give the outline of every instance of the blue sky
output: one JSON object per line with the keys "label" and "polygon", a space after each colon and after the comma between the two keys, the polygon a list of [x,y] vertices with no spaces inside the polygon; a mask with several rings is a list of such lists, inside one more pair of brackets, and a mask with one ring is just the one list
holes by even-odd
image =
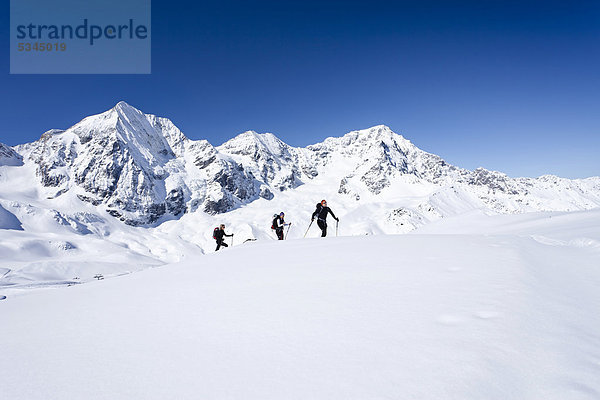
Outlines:
{"label": "blue sky", "polygon": [[550,173],[572,178],[600,174],[600,1],[455,1],[365,2],[353,1],[259,1],[179,2],[156,0],[152,1],[152,75],[8,75],[9,4],[1,3],[0,40],[3,45],[0,79],[0,107],[2,114],[0,141],[13,145],[35,140],[50,128],[66,128],[88,115],[104,111],[122,99],[145,112],[170,118],[191,139],[205,138],[216,145],[247,129],[274,133],[290,145],[303,146],[356,129],[384,123],[425,150],[439,155],[451,163],[471,169],[481,166],[517,176],[535,176]]}

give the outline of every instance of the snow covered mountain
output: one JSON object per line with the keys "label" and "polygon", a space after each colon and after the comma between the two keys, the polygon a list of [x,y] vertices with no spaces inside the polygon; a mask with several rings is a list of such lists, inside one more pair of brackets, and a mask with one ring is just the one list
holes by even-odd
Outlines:
{"label": "snow covered mountain", "polygon": [[[316,202],[326,197],[342,222],[340,233],[346,235],[405,233],[437,220],[466,213],[505,214],[539,211],[556,212],[587,210],[600,207],[600,177],[572,180],[551,176],[532,178],[511,178],[502,173],[479,168],[472,171],[448,164],[442,158],[424,151],[383,125],[352,132],[303,148],[290,147],[271,133],[245,132],[216,147],[204,140],[190,140],[168,119],[144,113],[121,101],[113,109],[86,118],[66,130],[49,130],[39,140],[12,148],[0,143],[0,250],[5,256],[0,266],[14,272],[33,271],[48,269],[49,263],[68,272],[50,275],[52,279],[69,279],[91,255],[86,249],[90,240],[99,240],[103,262],[94,264],[95,272],[117,273],[125,261],[137,260],[134,269],[175,261],[212,247],[211,231],[214,224],[224,221],[244,238],[270,238],[270,219],[273,213],[285,210],[290,220],[307,222]],[[18,251],[26,243],[35,243],[35,249],[26,256]],[[300,229],[290,231],[290,238],[303,237]],[[65,268],[67,258],[73,269]]]}
{"label": "snow covered mountain", "polygon": [[207,141],[190,141],[167,119],[145,114],[121,101],[109,111],[86,118],[66,131],[52,130],[47,132],[36,142],[17,147],[18,151],[28,160],[35,163],[40,182],[54,198],[73,190],[81,201],[103,206],[112,215],[131,225],[151,224],[164,215],[178,216],[187,211],[193,211],[202,206],[203,211],[214,213],[226,211],[243,202],[256,198],[255,180],[238,165],[223,157]]}
{"label": "snow covered mountain", "polygon": [[[421,398],[577,399],[597,396],[600,340],[596,332],[599,324],[600,179],[515,178],[481,168],[469,172],[420,149],[385,126],[375,126],[303,148],[289,146],[270,133],[244,132],[216,148],[204,140],[189,140],[170,120],[146,114],[122,102],[110,110],[87,118],[66,130],[49,130],[37,141],[12,148],[0,143],[0,305],[3,323],[0,386],[10,399],[107,398],[106,382],[111,382],[110,393],[123,398],[287,398]],[[319,234],[309,219],[317,201],[325,197],[342,222],[334,227],[344,237],[306,240]],[[275,242],[270,227],[272,214],[284,210],[289,223],[288,242]],[[225,222],[233,248],[214,254],[213,226]]]}
{"label": "snow covered mountain", "polygon": [[589,209],[600,205],[600,184],[598,179],[569,180],[548,176],[537,179],[512,179],[503,174],[482,169],[468,171],[448,164],[439,157],[425,152],[384,126],[351,132],[340,138],[328,138],[323,142],[303,149],[289,146],[270,133],[245,132],[218,147],[214,147],[206,141],[190,141],[170,120],[143,113],[122,101],[109,111],[86,118],[69,129],[48,131],[36,142],[16,147],[17,152],[5,146],[0,147],[1,161],[8,165],[18,164],[19,154],[28,162],[35,162],[39,181],[51,198],[55,198],[71,191],[82,201],[103,207],[112,215],[131,225],[153,224],[164,216],[176,217],[198,209],[211,214],[226,212],[259,198],[272,199],[275,193],[296,188],[311,181],[320,174],[342,174],[341,179],[331,179],[330,184],[338,187],[338,192],[359,200],[363,194],[372,195],[395,190],[394,182],[407,179],[416,184],[425,182],[441,187],[453,186],[468,190],[488,207],[500,212]]}

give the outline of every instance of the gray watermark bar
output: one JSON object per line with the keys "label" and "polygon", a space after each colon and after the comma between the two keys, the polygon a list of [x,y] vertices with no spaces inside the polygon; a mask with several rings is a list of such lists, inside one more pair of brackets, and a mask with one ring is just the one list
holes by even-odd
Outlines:
{"label": "gray watermark bar", "polygon": [[151,0],[11,0],[10,37],[10,74],[151,74]]}

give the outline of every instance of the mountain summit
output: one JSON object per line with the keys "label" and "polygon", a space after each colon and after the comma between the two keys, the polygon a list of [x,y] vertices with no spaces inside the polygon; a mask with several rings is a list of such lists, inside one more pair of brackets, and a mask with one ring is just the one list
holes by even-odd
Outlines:
{"label": "mountain summit", "polygon": [[600,205],[599,179],[570,180],[553,177],[513,179],[501,173],[480,169],[470,171],[448,164],[440,157],[423,151],[385,125],[350,132],[341,137],[330,137],[319,143],[303,148],[289,146],[271,133],[245,132],[215,148],[205,140],[190,140],[168,119],[144,113],[122,101],[108,111],[88,117],[66,130],[52,130],[44,133],[38,141],[13,148],[1,145],[0,154],[5,165],[33,165],[43,193],[52,200],[67,195],[100,208],[130,225],[147,225],[199,210],[209,214],[223,213],[260,199],[272,200],[279,194],[314,183],[335,189],[335,193],[359,203],[378,201],[392,201],[395,197],[420,188],[431,197],[413,209],[405,209],[388,216],[390,223],[411,226],[421,220],[444,214],[450,204],[468,203],[475,207],[503,213],[543,210],[572,210],[593,208]]}

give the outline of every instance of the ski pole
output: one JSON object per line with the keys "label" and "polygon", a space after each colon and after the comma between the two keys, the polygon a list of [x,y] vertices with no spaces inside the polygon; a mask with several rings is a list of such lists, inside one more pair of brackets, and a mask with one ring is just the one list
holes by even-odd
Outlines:
{"label": "ski pole", "polygon": [[291,227],[291,222],[288,226],[288,228],[285,235],[284,239],[287,239],[287,236]]}
{"label": "ski pole", "polygon": [[233,239],[233,233],[232,235],[231,238],[232,236],[231,243],[232,248],[233,246],[233,241],[234,237]]}
{"label": "ski pole", "polygon": [[314,219],[312,220],[311,221],[307,230],[306,231],[305,235],[304,233],[304,238],[305,238],[311,226],[314,221]]}
{"label": "ski pole", "polygon": [[336,220],[336,238],[338,235],[338,230],[339,220]]}

